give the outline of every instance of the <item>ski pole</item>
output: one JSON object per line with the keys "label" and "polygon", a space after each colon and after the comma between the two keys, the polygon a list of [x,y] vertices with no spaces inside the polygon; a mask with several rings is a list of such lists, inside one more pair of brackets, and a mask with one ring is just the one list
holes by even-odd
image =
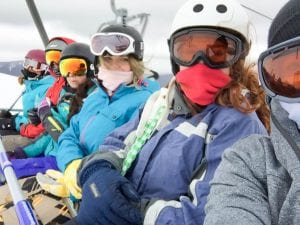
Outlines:
{"label": "ski pole", "polygon": [[7,182],[15,207],[15,209],[20,225],[37,225],[39,224],[31,206],[29,202],[25,199],[21,189],[19,185],[18,181],[13,169],[11,162],[9,161],[4,148],[1,138],[0,139],[0,161],[1,167]]}
{"label": "ski pole", "polygon": [[21,97],[23,95],[24,91],[21,92],[21,93],[13,103],[8,109],[7,111],[11,111]]}

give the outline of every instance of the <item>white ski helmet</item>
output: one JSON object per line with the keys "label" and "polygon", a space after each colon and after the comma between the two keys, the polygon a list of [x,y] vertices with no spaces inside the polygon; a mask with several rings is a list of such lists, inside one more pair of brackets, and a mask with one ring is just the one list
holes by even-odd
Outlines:
{"label": "white ski helmet", "polygon": [[[249,35],[249,27],[250,25],[248,16],[245,9],[241,5],[237,0],[189,0],[184,4],[183,4],[177,12],[171,26],[169,38],[169,45],[172,38],[172,36],[179,31],[195,27],[203,27],[212,28],[223,29],[229,32],[232,31],[233,34],[238,36],[248,48],[250,43],[251,43]],[[177,64],[173,60],[171,55],[171,61],[173,73],[176,74],[179,69]]]}
{"label": "white ski helmet", "polygon": [[240,3],[235,0],[189,0],[178,10],[176,14],[172,24],[170,33],[170,37],[176,32],[183,29],[190,27],[216,27],[223,28],[235,31],[242,35],[242,37],[250,43],[249,34],[249,19],[247,14],[245,10]]}

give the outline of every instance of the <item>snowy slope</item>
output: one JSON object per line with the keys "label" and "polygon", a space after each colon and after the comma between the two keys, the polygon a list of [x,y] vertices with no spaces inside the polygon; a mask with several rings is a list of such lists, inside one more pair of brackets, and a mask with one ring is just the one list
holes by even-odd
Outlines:
{"label": "snowy slope", "polygon": [[[0,73],[0,107],[1,109],[5,108],[9,108],[18,97],[20,95],[24,88],[24,86],[19,85],[18,80],[17,82],[17,77],[2,73]],[[14,109],[21,109],[22,105],[21,101],[21,97],[15,106]]]}

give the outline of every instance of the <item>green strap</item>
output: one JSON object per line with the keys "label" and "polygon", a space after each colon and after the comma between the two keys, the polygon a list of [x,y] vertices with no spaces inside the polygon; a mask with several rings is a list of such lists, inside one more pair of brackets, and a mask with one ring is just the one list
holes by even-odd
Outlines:
{"label": "green strap", "polygon": [[166,106],[160,106],[156,112],[156,113],[153,118],[146,121],[145,126],[143,132],[140,136],[136,137],[134,143],[130,146],[127,154],[126,157],[123,162],[122,170],[121,174],[124,176],[129,169],[139,153],[145,143],[152,135],[156,128],[158,124],[158,122],[162,117],[166,109]]}

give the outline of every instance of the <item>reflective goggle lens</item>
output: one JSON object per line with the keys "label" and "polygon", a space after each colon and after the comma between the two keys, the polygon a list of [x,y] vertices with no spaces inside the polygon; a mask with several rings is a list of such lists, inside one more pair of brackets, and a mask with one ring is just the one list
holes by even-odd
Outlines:
{"label": "reflective goggle lens", "polygon": [[300,97],[300,42],[299,46],[295,46],[290,48],[282,49],[282,51],[277,52],[270,54],[263,59],[261,65],[261,72],[263,76],[264,81],[267,88],[277,95],[279,95],[290,98],[296,98]]}
{"label": "reflective goggle lens", "polygon": [[23,67],[26,68],[31,67],[37,70],[42,70],[42,71],[47,69],[47,65],[39,62],[35,60],[27,58],[26,57],[23,63]]}
{"label": "reflective goggle lens", "polygon": [[55,50],[49,50],[51,51],[46,51],[46,61],[48,65],[51,65],[52,62],[54,62],[58,64],[60,59],[61,53],[61,51]]}
{"label": "reflective goggle lens", "polygon": [[60,72],[63,77],[72,76],[81,76],[86,75],[87,71],[87,65],[84,59],[74,58],[67,58],[69,59],[64,59],[60,61],[59,66]]}
{"label": "reflective goggle lens", "polygon": [[91,39],[91,52],[96,55],[101,55],[105,52],[103,51],[107,51],[112,55],[123,55],[127,54],[132,53],[134,52],[134,48],[133,45],[134,41],[133,38],[127,35],[120,33],[98,33],[94,35],[93,35]]}
{"label": "reflective goggle lens", "polygon": [[240,39],[229,33],[221,31],[217,31],[210,29],[195,29],[191,31],[186,31],[180,32],[173,37],[170,43],[172,56],[178,64],[185,66],[190,66],[201,59],[209,66],[214,68],[218,68],[227,67],[233,64],[240,57],[242,50],[242,43]]}

